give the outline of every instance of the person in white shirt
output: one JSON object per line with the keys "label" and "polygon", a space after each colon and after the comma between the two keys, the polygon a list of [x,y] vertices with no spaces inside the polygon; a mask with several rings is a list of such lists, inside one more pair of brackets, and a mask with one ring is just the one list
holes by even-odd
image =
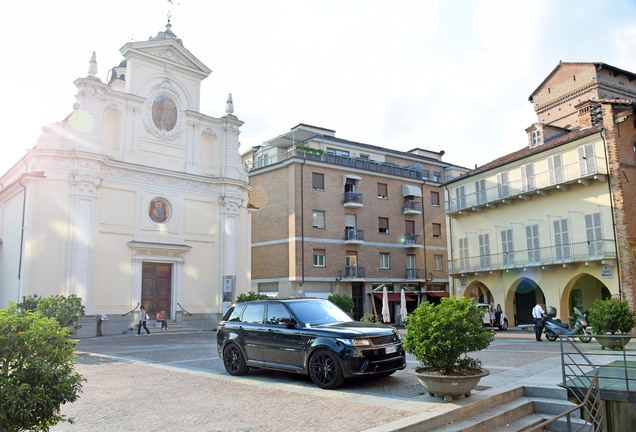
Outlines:
{"label": "person in white shirt", "polygon": [[532,310],[532,314],[535,326],[535,337],[536,341],[542,341],[541,336],[543,328],[543,324],[542,317],[545,312],[545,306],[539,302]]}
{"label": "person in white shirt", "polygon": [[150,332],[147,327],[146,322],[148,318],[148,316],[143,306],[140,307],[139,317],[138,330],[137,335],[139,336],[141,333],[141,328],[143,327],[149,336]]}

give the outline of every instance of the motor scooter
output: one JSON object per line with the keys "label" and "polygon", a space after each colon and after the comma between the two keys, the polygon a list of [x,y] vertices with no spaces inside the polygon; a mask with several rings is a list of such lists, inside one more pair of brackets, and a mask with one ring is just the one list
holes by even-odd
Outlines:
{"label": "motor scooter", "polygon": [[582,313],[575,307],[573,308],[575,321],[571,329],[567,323],[562,323],[559,319],[555,319],[557,311],[555,307],[549,306],[543,316],[543,326],[546,337],[549,341],[556,341],[557,338],[561,336],[569,336],[580,335],[579,340],[584,343],[589,343],[592,339],[591,333],[587,329],[588,324],[587,322],[586,315]]}

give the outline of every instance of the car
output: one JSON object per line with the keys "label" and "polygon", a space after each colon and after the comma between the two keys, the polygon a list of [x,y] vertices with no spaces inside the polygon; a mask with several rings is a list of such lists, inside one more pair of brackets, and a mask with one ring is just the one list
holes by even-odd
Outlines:
{"label": "car", "polygon": [[[495,308],[495,322],[494,326],[500,330],[508,330],[508,320],[499,304]],[[489,311],[489,304],[485,303],[479,303],[478,306],[483,312],[483,321],[484,325],[490,327],[491,325]]]}
{"label": "car", "polygon": [[406,356],[399,333],[394,327],[382,324],[355,321],[340,308],[328,300],[317,298],[295,298],[283,299],[274,298],[237,303],[231,306],[217,326],[217,350],[227,372],[235,376],[245,375],[252,368],[263,368],[309,375],[314,384],[324,389],[333,389],[342,385],[347,379],[368,376],[387,376],[406,367]]}

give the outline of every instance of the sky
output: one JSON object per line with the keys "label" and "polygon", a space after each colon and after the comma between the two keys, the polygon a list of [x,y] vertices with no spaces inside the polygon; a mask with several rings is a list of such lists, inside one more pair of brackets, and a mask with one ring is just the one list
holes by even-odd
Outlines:
{"label": "sky", "polygon": [[0,174],[8,171],[35,143],[43,125],[63,120],[72,110],[77,90],[73,80],[87,75],[92,51],[96,52],[99,78],[105,81],[108,70],[124,60],[118,49],[130,41],[142,41],[164,30],[169,13],[173,31],[188,50],[213,71],[202,83],[201,112],[214,117],[223,117],[228,93],[233,95],[234,113],[244,123],[240,136],[241,152],[282,134],[301,122],[334,130],[339,138],[404,151],[419,148],[445,152],[442,160],[471,169],[526,146],[525,129],[537,119],[528,97],[560,62],[602,62],[636,73],[636,0],[523,0],[210,0],[110,0],[102,3],[84,0],[23,0],[6,4],[3,9],[4,54],[0,74],[5,96],[0,163]]}

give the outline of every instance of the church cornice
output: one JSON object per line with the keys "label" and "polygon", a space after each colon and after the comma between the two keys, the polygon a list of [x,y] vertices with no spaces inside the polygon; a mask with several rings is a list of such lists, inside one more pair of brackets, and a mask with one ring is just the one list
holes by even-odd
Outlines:
{"label": "church cornice", "polygon": [[138,254],[148,256],[158,256],[177,257],[181,257],[193,247],[183,244],[174,244],[149,242],[135,241],[131,241],[127,243],[128,247]]}
{"label": "church cornice", "polygon": [[124,182],[139,185],[152,185],[156,187],[192,193],[198,193],[208,195],[229,195],[239,197],[246,202],[250,187],[248,183],[225,178],[213,178],[162,170],[111,160],[106,157],[85,153],[61,151],[44,151],[32,150],[27,157],[31,166],[43,171],[67,171],[71,175],[80,178],[100,178],[102,187],[105,182]]}

